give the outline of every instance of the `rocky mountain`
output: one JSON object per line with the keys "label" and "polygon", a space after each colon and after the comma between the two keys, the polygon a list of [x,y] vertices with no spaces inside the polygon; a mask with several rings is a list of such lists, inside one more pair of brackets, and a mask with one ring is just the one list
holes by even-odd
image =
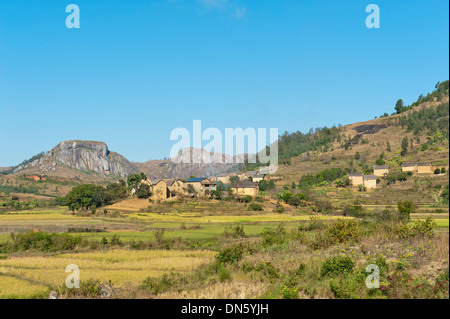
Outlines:
{"label": "rocky mountain", "polygon": [[102,176],[110,176],[125,177],[131,174],[138,172],[136,167],[124,157],[117,153],[109,151],[108,147],[104,142],[90,141],[64,141],[60,143],[41,157],[29,163],[20,165],[15,168],[13,173],[25,173],[32,170],[34,173],[56,175],[60,176],[67,175],[63,172],[68,169],[75,170],[86,173],[96,173]]}
{"label": "rocky mountain", "polygon": [[[189,163],[181,162],[182,154],[181,150],[175,159],[153,160],[142,163],[132,163],[123,156],[117,153],[109,151],[108,147],[104,142],[71,140],[62,142],[48,152],[40,154],[24,162],[13,169],[12,173],[18,175],[44,175],[84,179],[88,177],[125,177],[131,174],[143,172],[149,177],[164,178],[188,178],[192,176],[203,176],[208,177],[224,172],[237,170],[241,167],[237,163],[242,161],[242,155],[235,157],[218,153],[211,153],[202,149],[186,148],[190,153]],[[219,163],[221,159],[223,163]]]}
{"label": "rocky mountain", "polygon": [[209,152],[203,149],[188,148],[183,150],[183,151],[191,153],[187,161],[183,162],[183,154],[181,150],[176,157],[172,159],[160,160],[153,160],[142,163],[132,163],[137,167],[139,171],[145,173],[148,177],[163,178],[170,179],[175,178],[185,179],[191,176],[207,177],[214,176],[223,172],[232,171],[237,171],[242,167],[238,164],[241,162],[242,155],[233,157],[232,156],[220,153]]}

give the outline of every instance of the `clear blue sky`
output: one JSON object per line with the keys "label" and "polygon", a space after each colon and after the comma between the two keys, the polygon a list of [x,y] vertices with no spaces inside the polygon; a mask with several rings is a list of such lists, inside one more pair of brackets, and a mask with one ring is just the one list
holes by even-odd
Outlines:
{"label": "clear blue sky", "polygon": [[[193,119],[201,119],[204,127],[278,128],[279,132],[300,130],[305,133],[312,127],[346,124],[371,119],[385,112],[392,112],[397,99],[401,98],[410,105],[420,94],[433,91],[435,82],[449,79],[448,0],[421,1],[411,0],[382,1],[244,0],[66,0],[1,0],[0,5],[0,166],[15,165],[41,151],[47,151],[62,140],[81,139],[105,141],[111,150],[121,153],[133,162],[168,157],[174,142],[169,140],[170,131],[177,127],[192,128]],[[376,3],[381,9],[381,29],[366,29],[366,5]],[[67,29],[65,6],[76,3],[81,10],[81,29]]]}

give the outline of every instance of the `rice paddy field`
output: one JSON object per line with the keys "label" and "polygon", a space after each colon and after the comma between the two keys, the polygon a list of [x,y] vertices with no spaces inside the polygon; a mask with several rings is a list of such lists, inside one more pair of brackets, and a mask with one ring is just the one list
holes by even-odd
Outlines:
{"label": "rice paddy field", "polygon": [[147,277],[159,277],[168,272],[188,273],[212,261],[215,253],[211,251],[184,251],[172,250],[168,251],[162,250],[143,251],[121,250],[114,250],[77,253],[56,254],[49,256],[14,256],[4,260],[0,260],[0,298],[31,298],[48,293],[49,289],[54,289],[64,283],[69,273],[66,273],[66,267],[73,264],[78,266],[80,270],[80,280],[95,279],[105,282],[110,282],[117,288],[125,288],[130,285],[136,286]]}
{"label": "rice paddy field", "polygon": [[[351,217],[316,214],[306,210],[288,209],[283,213],[274,213],[269,203],[263,203],[263,211],[250,211],[245,204],[231,204],[212,201],[191,201],[179,203],[153,205],[144,209],[140,200],[134,208],[132,200],[123,204],[109,207],[90,215],[76,214],[63,207],[38,210],[16,211],[0,214],[0,244],[9,241],[12,233],[38,232],[55,233],[67,233],[74,236],[78,236],[91,243],[111,242],[118,237],[124,246],[87,246],[66,251],[43,252],[37,251],[20,251],[0,256],[0,298],[47,298],[50,291],[62,286],[67,276],[66,267],[72,263],[79,267],[81,281],[91,279],[109,283],[126,297],[142,297],[136,287],[149,278],[160,278],[165,274],[178,274],[187,278],[205,269],[213,263],[220,250],[234,243],[249,243],[261,240],[261,233],[268,229],[275,229],[282,224],[288,233],[297,231],[300,225],[307,225],[313,222],[327,224],[341,220],[355,220]],[[271,298],[275,295],[282,296],[283,290],[272,282],[241,271],[233,275],[233,281],[212,280],[205,288],[194,286],[191,290],[181,289],[150,296],[161,298],[254,298],[257,290],[260,297]],[[250,262],[264,264],[269,260],[279,269],[289,274],[291,267],[297,263],[299,251],[303,258],[312,258],[312,267],[317,270],[321,259],[328,254],[320,250],[307,251],[287,238],[285,243],[277,244],[276,248],[264,248],[260,255],[244,259]],[[423,204],[411,218],[411,224],[416,220],[424,220],[431,215],[437,226],[437,230],[446,234],[448,239],[449,213]],[[139,242],[154,243],[158,241],[157,234],[158,230],[165,240],[188,240],[190,244],[168,248],[160,247],[131,249],[127,244]],[[231,239],[225,235],[230,228],[237,225],[244,226],[246,238]],[[370,212],[387,206],[369,203],[364,206]],[[342,245],[345,253],[357,251],[361,248]],[[319,292],[320,297],[330,297],[327,292]],[[312,238],[317,232],[313,230],[307,234]],[[449,254],[443,248],[441,254]],[[437,243],[446,242],[441,238]],[[359,252],[361,258],[367,257]]]}

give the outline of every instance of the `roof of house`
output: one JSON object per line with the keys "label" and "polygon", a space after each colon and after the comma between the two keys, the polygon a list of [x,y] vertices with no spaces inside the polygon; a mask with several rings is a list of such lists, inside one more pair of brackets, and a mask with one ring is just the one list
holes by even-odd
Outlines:
{"label": "roof of house", "polygon": [[389,169],[389,166],[387,165],[376,165],[372,168],[375,170],[376,169]]}
{"label": "roof of house", "polygon": [[348,175],[349,177],[354,176],[361,176],[362,178],[363,174],[361,173],[348,173]]}
{"label": "roof of house", "polygon": [[412,167],[416,165],[415,163],[402,163],[401,167]]}
{"label": "roof of house", "polygon": [[265,176],[265,174],[260,174],[262,175],[254,175],[253,178],[264,178]]}
{"label": "roof of house", "polygon": [[148,180],[153,184],[155,184],[161,180],[160,178],[154,177],[150,177],[146,179]]}
{"label": "roof of house", "polygon": [[424,162],[426,163],[418,163],[417,166],[432,166],[432,163],[428,162]]}
{"label": "roof of house", "polygon": [[202,184],[211,184],[215,185],[218,183],[210,181],[209,179],[205,178],[202,182]]}
{"label": "roof of house", "polygon": [[364,175],[363,178],[365,180],[376,180],[378,177],[375,175]]}
{"label": "roof of house", "polygon": [[220,173],[222,174],[218,174],[217,177],[227,177],[230,175],[226,173]]}
{"label": "roof of house", "polygon": [[186,181],[187,182],[201,182],[206,179],[205,177],[201,177],[199,178],[191,178]]}
{"label": "roof of house", "polygon": [[164,180],[168,186],[172,186],[175,182],[175,180],[173,179],[166,179],[168,180]]}
{"label": "roof of house", "polygon": [[234,188],[255,188],[258,184],[259,183],[248,181],[241,181],[232,186]]}
{"label": "roof of house", "polygon": [[248,171],[244,174],[246,174],[246,176],[253,176],[258,174],[258,172],[256,171]]}

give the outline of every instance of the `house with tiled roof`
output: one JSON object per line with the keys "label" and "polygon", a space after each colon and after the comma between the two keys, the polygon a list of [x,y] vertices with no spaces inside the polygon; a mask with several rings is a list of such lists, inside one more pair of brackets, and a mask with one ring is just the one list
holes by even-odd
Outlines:
{"label": "house with tiled roof", "polygon": [[249,181],[239,181],[239,182],[232,186],[233,193],[238,196],[250,196],[254,197],[258,196],[259,192],[259,187],[258,183]]}
{"label": "house with tiled roof", "polygon": [[390,167],[387,165],[375,165],[374,167],[373,165],[374,175],[381,177],[379,176],[386,176],[388,175],[390,171]]}
{"label": "house with tiled roof", "polygon": [[364,185],[363,174],[361,173],[348,173],[348,177],[352,186]]}
{"label": "house with tiled roof", "polygon": [[375,175],[363,175],[363,185],[367,188],[376,188],[377,186],[377,178],[379,178]]}
{"label": "house with tiled roof", "polygon": [[417,166],[417,173],[420,174],[433,174],[434,170],[432,163],[428,162],[424,162],[426,163],[418,163]]}

